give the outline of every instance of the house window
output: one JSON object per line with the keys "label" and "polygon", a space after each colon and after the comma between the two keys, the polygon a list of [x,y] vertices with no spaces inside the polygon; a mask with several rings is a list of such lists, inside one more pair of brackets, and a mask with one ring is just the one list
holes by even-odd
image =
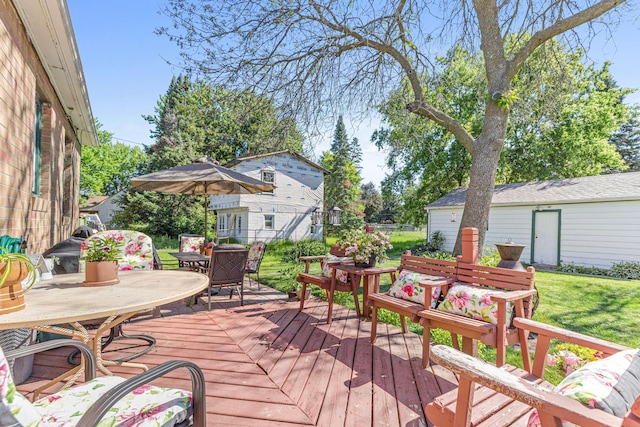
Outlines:
{"label": "house window", "polygon": [[274,215],[264,215],[264,229],[271,230],[275,229],[274,228]]}
{"label": "house window", "polygon": [[32,169],[32,194],[39,197],[41,193],[41,178],[42,156],[42,100],[36,95],[35,106],[34,140],[33,150]]}
{"label": "house window", "polygon": [[[274,184],[275,182],[275,172],[270,170],[263,170],[261,173],[262,182],[270,184]],[[273,190],[269,190],[271,191],[266,191],[262,193],[264,194],[273,194]]]}
{"label": "house window", "polygon": [[225,217],[224,215],[220,215],[219,218],[219,223],[218,221],[219,227],[218,225],[219,230],[224,230],[225,228]]}
{"label": "house window", "polygon": [[240,215],[238,218],[238,224],[237,228],[239,234],[240,233],[242,232],[242,218]]}

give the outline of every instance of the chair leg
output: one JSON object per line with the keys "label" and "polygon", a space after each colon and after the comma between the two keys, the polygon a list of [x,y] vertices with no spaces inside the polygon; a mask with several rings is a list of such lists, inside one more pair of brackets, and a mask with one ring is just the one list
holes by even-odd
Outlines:
{"label": "chair leg", "polygon": [[334,291],[332,290],[327,290],[328,307],[328,311],[327,324],[330,324],[332,321],[333,303],[334,295]]}
{"label": "chair leg", "polygon": [[408,328],[406,322],[406,317],[402,315],[400,315],[400,318],[402,331],[405,335],[408,331]]}
{"label": "chair leg", "polygon": [[371,332],[370,341],[372,344],[376,342],[377,334],[377,319],[378,309],[375,304],[371,307],[372,318],[371,316]]}
{"label": "chair leg", "polygon": [[422,358],[422,369],[427,368],[430,364],[430,329],[429,323],[425,324],[422,322],[424,328],[423,333],[422,341],[423,339]]}
{"label": "chair leg", "polygon": [[242,281],[241,279],[239,287],[240,286],[239,292],[241,305],[242,307],[243,305],[243,299],[244,295],[243,288],[243,279]]}
{"label": "chair leg", "polygon": [[302,283],[301,294],[304,297],[300,298],[300,300],[299,311],[301,312],[302,311],[304,307],[304,303],[305,299],[304,296],[306,295],[307,283]]}
{"label": "chair leg", "polygon": [[208,311],[212,310],[211,309],[211,289],[212,289],[211,285],[210,285],[207,290],[208,304]]}
{"label": "chair leg", "polygon": [[256,271],[257,283],[258,290],[260,290],[260,284],[259,271]]}

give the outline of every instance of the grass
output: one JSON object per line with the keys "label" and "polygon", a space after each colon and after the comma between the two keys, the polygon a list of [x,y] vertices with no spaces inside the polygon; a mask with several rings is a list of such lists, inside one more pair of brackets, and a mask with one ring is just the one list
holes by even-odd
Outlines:
{"label": "grass", "polygon": [[[640,347],[640,336],[636,331],[640,330],[640,317],[636,317],[640,309],[640,280],[626,280],[552,272],[536,271],[536,284],[540,297],[540,303],[533,319],[581,333],[632,347]],[[302,263],[283,261],[282,256],[285,250],[295,246],[290,242],[279,242],[268,245],[260,270],[261,282],[281,291],[286,292],[296,288],[296,275],[304,269]],[[390,259],[382,266],[397,266],[402,253],[414,245],[424,242],[424,232],[414,232],[396,231],[390,235],[394,248],[388,252]],[[174,249],[158,249],[165,268],[177,268],[177,261],[167,253],[177,251],[177,242]],[[351,294],[336,292],[335,302],[353,309],[355,307]],[[434,330],[431,338],[437,343],[451,345],[450,335],[446,331]],[[379,319],[383,322],[399,325],[399,315],[385,310],[380,310]],[[509,348],[507,355],[507,363],[522,367],[520,352]],[[480,344],[479,354],[484,360],[495,361],[495,351]],[[381,290],[386,291],[390,285],[389,275],[384,275],[381,281]],[[409,329],[416,333],[422,334],[422,326],[409,323]],[[324,292],[314,286],[313,293],[316,296],[324,298]],[[310,272],[320,274],[319,263],[314,263]],[[327,238],[326,250],[335,242],[336,238]],[[556,374],[552,373],[548,379],[552,382],[560,381]],[[359,297],[362,304],[362,289],[359,290]]]}

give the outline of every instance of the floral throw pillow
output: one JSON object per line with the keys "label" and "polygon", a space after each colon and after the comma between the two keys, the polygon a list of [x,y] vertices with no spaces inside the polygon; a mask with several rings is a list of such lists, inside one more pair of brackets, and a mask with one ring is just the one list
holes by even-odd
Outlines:
{"label": "floral throw pillow", "polygon": [[[402,270],[396,280],[391,286],[388,292],[389,295],[395,297],[419,303],[424,305],[425,299],[425,288],[419,285],[419,281],[430,280],[439,280],[443,279],[442,277],[429,275],[408,270]],[[441,287],[432,288],[431,303],[431,307],[435,308],[441,293]]]}
{"label": "floral throw pillow", "polygon": [[[449,290],[443,301],[437,308],[439,310],[491,323],[497,324],[498,303],[491,301],[491,295],[497,295],[506,291],[482,288],[477,286],[455,283]],[[506,319],[510,319],[513,311],[513,303],[507,303],[506,308]]]}
{"label": "floral throw pillow", "polygon": [[[640,394],[640,351],[636,349],[630,349],[615,354],[606,358],[589,363],[570,374],[557,385],[554,390],[558,393],[576,400],[591,408],[596,408],[619,417],[623,418],[626,414],[635,400]],[[528,427],[540,427],[538,412],[534,410],[529,418]],[[563,421],[563,427],[573,426],[575,424]]]}
{"label": "floral throw pillow", "polygon": [[[331,277],[332,273],[332,270],[329,265],[332,263],[349,261],[352,259],[349,257],[339,257],[331,254],[327,254],[325,259],[322,265],[322,276],[327,277]],[[340,281],[346,283],[348,278],[348,274],[344,271],[339,270],[336,277]]]}

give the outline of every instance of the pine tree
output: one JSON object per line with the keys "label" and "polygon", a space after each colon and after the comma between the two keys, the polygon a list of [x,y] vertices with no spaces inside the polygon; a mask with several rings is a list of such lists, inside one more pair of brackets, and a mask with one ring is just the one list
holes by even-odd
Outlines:
{"label": "pine tree", "polygon": [[357,146],[358,150],[354,150],[354,144],[358,144],[355,138],[350,144],[346,131],[342,115],[337,122],[332,143],[329,152],[323,153],[322,164],[330,173],[325,179],[325,208],[329,209],[335,205],[342,210],[341,221],[341,226],[334,230],[328,230],[329,234],[348,229],[360,228],[365,225],[358,205],[361,179],[354,154],[361,153],[361,148]]}
{"label": "pine tree", "polygon": [[[626,123],[621,126],[619,130],[612,137],[610,141],[617,149],[628,167],[628,171],[640,171],[640,119],[636,116],[634,116]],[[619,172],[619,170],[615,170],[614,172]]]}

